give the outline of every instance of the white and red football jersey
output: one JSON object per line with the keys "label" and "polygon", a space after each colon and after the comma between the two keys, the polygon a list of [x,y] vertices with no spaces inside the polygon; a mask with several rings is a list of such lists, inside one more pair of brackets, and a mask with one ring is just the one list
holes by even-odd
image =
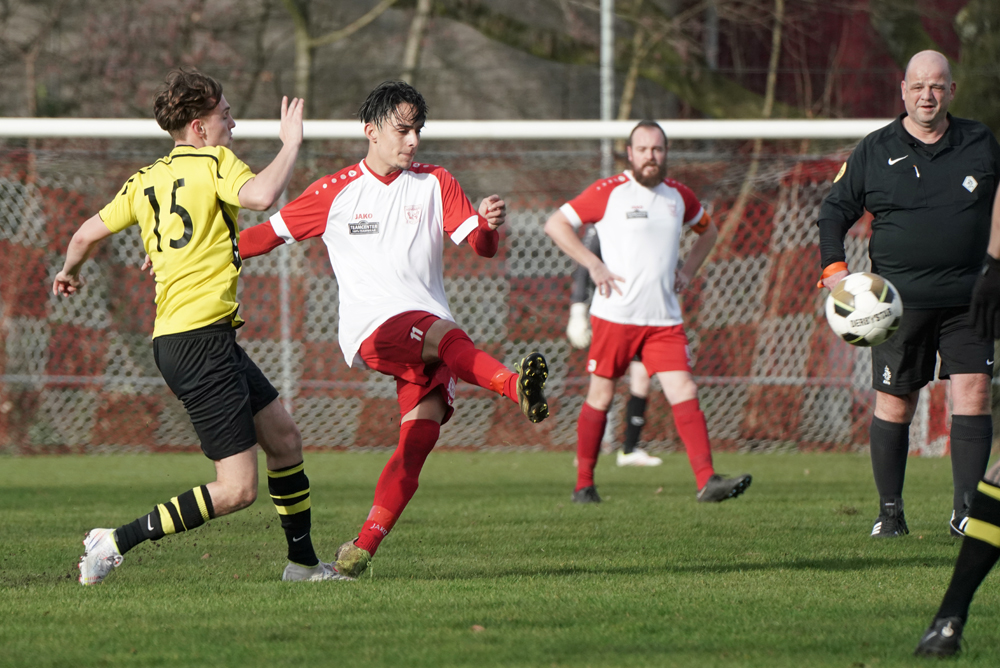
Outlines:
{"label": "white and red football jersey", "polygon": [[622,276],[626,281],[617,283],[622,294],[615,292],[606,297],[595,291],[590,310],[592,315],[614,323],[647,326],[670,326],[682,324],[682,315],[674,290],[674,282],[682,230],[688,226],[700,232],[704,229],[698,225],[704,215],[703,207],[691,190],[681,183],[669,178],[650,189],[635,181],[630,170],[596,182],[560,209],[576,229],[583,224],[594,224],[599,237],[602,260],[612,273]]}
{"label": "white and red football jersey", "polygon": [[304,193],[272,216],[269,222],[275,234],[287,244],[318,236],[325,242],[339,287],[339,342],[349,367],[360,361],[357,353],[362,342],[390,317],[409,311],[426,311],[444,319],[453,320],[444,289],[442,255],[445,234],[457,245],[478,228],[481,218],[451,174],[442,167],[418,163],[385,177],[373,173],[363,161],[315,181]]}

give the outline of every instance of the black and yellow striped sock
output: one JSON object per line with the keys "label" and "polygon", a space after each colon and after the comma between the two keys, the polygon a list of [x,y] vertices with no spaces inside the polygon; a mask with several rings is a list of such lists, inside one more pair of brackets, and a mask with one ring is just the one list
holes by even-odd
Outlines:
{"label": "black and yellow striped sock", "polygon": [[978,486],[971,503],[968,523],[951,582],[936,617],[959,617],[966,620],[969,606],[978,587],[1000,557],[1000,487],[982,480]]}
{"label": "black and yellow striped sock", "polygon": [[311,507],[309,481],[304,471],[304,462],[296,465],[277,470],[268,470],[268,486],[270,495],[279,515],[282,527],[285,532],[288,545],[288,561],[308,567],[316,566],[319,562],[311,541]]}
{"label": "black and yellow striped sock", "polygon": [[157,540],[166,535],[194,529],[215,517],[214,508],[208,489],[204,485],[185,492],[166,503],[155,506],[152,512],[118,528],[115,532],[115,540],[121,555],[145,540]]}

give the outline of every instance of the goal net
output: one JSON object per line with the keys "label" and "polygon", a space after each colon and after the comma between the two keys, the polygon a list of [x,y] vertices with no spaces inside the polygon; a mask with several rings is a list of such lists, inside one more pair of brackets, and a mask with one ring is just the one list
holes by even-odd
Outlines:
{"label": "goal net", "polygon": [[[858,450],[866,448],[873,401],[869,350],[847,346],[828,329],[823,314],[823,294],[814,287],[820,270],[816,218],[831,181],[857,139],[808,139],[794,135],[761,142],[710,137],[670,140],[669,174],[693,188],[722,231],[715,249],[682,299],[695,375],[714,448],[745,451]],[[152,279],[138,270],[144,254],[137,228],[112,236],[83,268],[87,286],[76,298],[53,298],[50,287],[73,230],[111,198],[130,174],[170,150],[167,139],[75,138],[0,138],[0,451],[19,453],[198,450],[198,441],[180,402],[167,390],[153,362],[150,341],[154,312]],[[477,344],[510,366],[526,352],[538,349],[549,360],[549,420],[531,426],[513,403],[474,386],[458,383],[455,417],[443,428],[440,444],[449,447],[573,449],[576,424],[587,385],[586,352],[572,349],[565,336],[573,265],[542,232],[547,215],[601,175],[600,141],[588,138],[482,139],[425,140],[417,160],[446,166],[474,201],[495,192],[504,196],[510,211],[497,259],[478,258],[466,245],[445,248],[445,283],[454,317]],[[399,418],[393,379],[347,367],[338,347],[338,291],[323,244],[316,239],[244,261],[240,284],[241,313],[247,322],[237,339],[279,390],[301,431],[305,445],[316,448],[372,448],[396,446]],[[312,180],[362,159],[367,145],[351,138],[306,141],[288,195],[294,197]],[[933,383],[924,390],[911,436],[912,449],[926,455],[947,451],[947,383]],[[666,399],[654,380],[642,440],[653,452],[682,449]],[[264,167],[278,147],[273,141],[238,139],[234,149],[254,170]],[[867,269],[868,222],[860,221],[846,240],[851,270]],[[606,441],[620,443],[628,382],[619,382]],[[240,228],[263,221],[269,215],[243,211]]]}

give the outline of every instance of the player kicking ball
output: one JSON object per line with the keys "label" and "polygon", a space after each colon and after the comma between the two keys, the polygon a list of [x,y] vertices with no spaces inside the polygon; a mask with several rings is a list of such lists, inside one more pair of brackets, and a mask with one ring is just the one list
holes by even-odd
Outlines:
{"label": "player kicking ball", "polygon": [[130,177],[114,200],[77,230],[69,244],[63,269],[54,277],[53,294],[74,296],[84,284],[79,272],[102,239],[137,224],[156,278],[156,315],[153,332],[153,357],[168,386],[185,406],[207,456],[215,462],[216,480],[192,489],[154,507],[152,512],[116,529],[93,528],[84,539],[86,551],[79,563],[81,585],[97,585],[122,563],[124,554],[141,542],[197,528],[213,518],[235,512],[255,502],[258,484],[256,443],[266,452],[269,488],[286,535],[289,562],[281,579],[295,581],[343,579],[330,565],[319,562],[312,545],[309,481],[304,472],[300,433],[268,380],[236,342],[235,330],[243,324],[236,301],[237,281],[243,264],[238,251],[237,215],[241,207],[261,211],[270,208],[287,186],[302,139],[302,101],[282,99],[279,137],[284,145],[269,166],[256,175],[229,150],[235,125],[220,83],[198,72],[174,71],[154,102],[156,122],[176,141],[171,153]]}
{"label": "player kicking ball", "polygon": [[[688,358],[688,344],[676,292],[686,288],[715,243],[718,230],[693,193],[683,184],[666,177],[666,135],[654,121],[642,121],[633,129],[626,148],[631,170],[595,183],[550,216],[544,230],[566,254],[588,269],[596,288],[590,311],[593,336],[588,355],[587,371],[591,374],[588,392],[578,420],[577,481],[571,500],[580,503],[601,502],[594,483],[594,472],[616,381],[623,375],[637,354],[650,375],[656,374],[671,405],[675,423],[695,475],[698,502],[719,502],[742,494],[751,484],[750,474],[727,479],[714,472],[705,416],[700,408]],[[574,230],[585,224],[593,224],[600,238],[601,258],[586,248]],[[681,234],[686,228],[700,234],[682,267],[677,269]]]}
{"label": "player kicking ball", "polygon": [[456,377],[514,400],[533,424],[546,418],[549,410],[543,392],[547,375],[546,361],[538,352],[524,356],[513,372],[476,346],[453,320],[444,289],[442,255],[446,235],[455,245],[465,241],[482,257],[494,257],[498,249],[498,229],[506,220],[505,204],[496,194],[482,201],[477,213],[454,178],[441,167],[414,162],[428,108],[422,95],[404,82],[384,82],[370,93],[359,112],[369,144],[368,154],[361,162],[319,179],[265,223],[247,229],[240,238],[240,253],[247,258],[265,253],[283,244],[320,236],[326,244],[340,291],[339,342],[348,365],[372,369],[395,378],[401,419],[399,443],[377,482],[372,508],[357,538],[339,546],[335,565],[339,572],[355,578],[362,573],[414,494],[424,462],[437,441],[441,425],[452,416]]}

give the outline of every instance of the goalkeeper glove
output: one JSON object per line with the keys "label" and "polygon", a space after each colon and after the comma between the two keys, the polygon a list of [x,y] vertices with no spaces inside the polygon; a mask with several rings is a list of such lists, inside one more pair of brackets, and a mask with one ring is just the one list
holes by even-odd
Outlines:
{"label": "goalkeeper glove", "polygon": [[840,272],[848,272],[848,265],[844,262],[834,262],[827,266],[824,270],[820,279],[817,283],[816,287],[820,289],[824,287],[824,280]]}
{"label": "goalkeeper glove", "polygon": [[1000,261],[987,254],[982,271],[976,282],[973,290],[970,311],[970,323],[974,328],[979,336],[983,338],[994,339],[1000,338]]}
{"label": "goalkeeper glove", "polygon": [[588,316],[588,307],[586,303],[572,303],[570,309],[570,316],[566,330],[566,334],[569,341],[574,348],[581,349],[588,347],[591,341],[592,334]]}

